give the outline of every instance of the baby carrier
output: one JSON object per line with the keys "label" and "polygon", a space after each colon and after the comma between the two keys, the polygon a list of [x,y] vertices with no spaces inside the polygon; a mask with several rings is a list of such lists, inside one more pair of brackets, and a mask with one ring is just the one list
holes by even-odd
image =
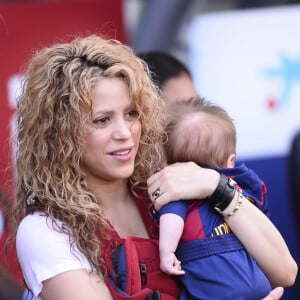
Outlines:
{"label": "baby carrier", "polygon": [[158,240],[133,237],[129,237],[124,240],[124,243],[120,244],[114,248],[108,247],[105,254],[105,260],[108,265],[108,273],[105,277],[105,281],[111,292],[114,299],[119,300],[125,299],[140,300],[174,300],[179,298],[179,285],[174,277],[168,276],[160,270]]}

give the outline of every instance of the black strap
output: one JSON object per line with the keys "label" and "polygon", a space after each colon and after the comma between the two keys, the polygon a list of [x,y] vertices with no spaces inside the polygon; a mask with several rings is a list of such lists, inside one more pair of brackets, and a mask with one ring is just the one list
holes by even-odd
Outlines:
{"label": "black strap", "polygon": [[162,300],[161,293],[158,291],[156,291],[152,293],[147,296],[147,300]]}

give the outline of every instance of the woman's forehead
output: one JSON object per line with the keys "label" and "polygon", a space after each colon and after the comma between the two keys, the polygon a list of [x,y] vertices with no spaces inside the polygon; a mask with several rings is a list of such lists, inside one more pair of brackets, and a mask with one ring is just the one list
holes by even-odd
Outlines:
{"label": "woman's forehead", "polygon": [[132,100],[129,94],[129,89],[125,82],[121,79],[116,77],[106,78],[99,79],[95,86],[93,100],[93,111],[105,111],[118,108],[124,108],[132,105]]}

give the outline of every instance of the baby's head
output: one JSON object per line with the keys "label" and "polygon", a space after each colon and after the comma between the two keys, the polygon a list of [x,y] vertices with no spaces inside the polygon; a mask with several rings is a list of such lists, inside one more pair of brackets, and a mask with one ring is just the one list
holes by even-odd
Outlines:
{"label": "baby's head", "polygon": [[236,150],[236,130],[232,119],[224,109],[219,106],[200,97],[196,97],[185,101],[178,101],[167,106],[167,124],[166,128],[168,135],[168,142],[165,146],[167,159],[169,164],[179,162],[193,161],[200,165],[215,168],[230,167],[234,167]]}

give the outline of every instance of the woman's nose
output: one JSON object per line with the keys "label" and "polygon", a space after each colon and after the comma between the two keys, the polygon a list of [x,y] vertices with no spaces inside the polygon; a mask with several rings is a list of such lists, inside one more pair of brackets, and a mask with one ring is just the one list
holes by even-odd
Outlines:
{"label": "woman's nose", "polygon": [[130,137],[131,135],[131,131],[130,129],[132,124],[129,122],[124,121],[126,120],[121,120],[123,121],[118,121],[116,124],[114,132],[114,137],[118,139],[125,139]]}

